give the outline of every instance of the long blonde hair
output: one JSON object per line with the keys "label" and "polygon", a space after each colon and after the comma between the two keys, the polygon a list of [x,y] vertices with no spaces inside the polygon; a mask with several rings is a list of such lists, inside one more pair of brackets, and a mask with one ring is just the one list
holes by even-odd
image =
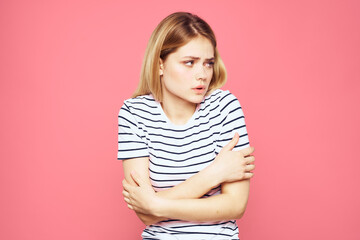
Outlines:
{"label": "long blonde hair", "polygon": [[141,95],[152,94],[157,101],[162,101],[162,91],[159,72],[160,58],[164,61],[169,54],[176,51],[176,49],[184,45],[197,36],[202,36],[210,40],[214,48],[214,58],[213,75],[208,90],[210,92],[215,89],[219,88],[225,84],[227,75],[225,67],[217,49],[215,36],[210,26],[203,20],[197,16],[187,12],[175,12],[162,20],[153,32],[148,42],[142,66],[139,85],[137,89],[132,96],[133,98]]}

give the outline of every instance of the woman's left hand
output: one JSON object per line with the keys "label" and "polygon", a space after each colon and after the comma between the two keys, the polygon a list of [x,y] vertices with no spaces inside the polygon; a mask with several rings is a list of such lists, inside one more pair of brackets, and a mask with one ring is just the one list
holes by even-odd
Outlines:
{"label": "woman's left hand", "polygon": [[128,183],[124,178],[123,183],[123,193],[124,199],[127,204],[128,208],[133,210],[139,213],[155,215],[156,206],[158,206],[159,198],[156,194],[151,185],[144,181],[135,171],[130,174],[132,178],[137,185],[138,186],[133,186]]}

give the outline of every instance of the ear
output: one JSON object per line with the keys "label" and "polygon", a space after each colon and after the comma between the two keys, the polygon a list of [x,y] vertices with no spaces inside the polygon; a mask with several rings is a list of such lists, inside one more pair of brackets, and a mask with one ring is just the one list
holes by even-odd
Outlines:
{"label": "ear", "polygon": [[160,68],[159,66],[159,73],[161,77],[163,74],[163,68],[164,70],[163,65],[163,61],[160,57],[159,64]]}

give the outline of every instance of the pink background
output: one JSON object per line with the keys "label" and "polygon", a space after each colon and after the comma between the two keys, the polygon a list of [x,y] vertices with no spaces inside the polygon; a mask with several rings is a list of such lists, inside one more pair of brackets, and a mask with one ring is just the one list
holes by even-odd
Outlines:
{"label": "pink background", "polygon": [[244,109],[251,143],[256,149],[256,171],[252,181],[249,202],[246,214],[239,222],[241,240],[274,239],[278,240],[293,239],[344,239],[351,240],[360,239],[359,143],[360,63],[360,4],[357,0],[253,1],[137,1],[16,1],[0,2],[0,97],[1,101],[0,168],[0,239],[29,240],[86,239],[90,240],[139,239],[143,226],[133,213],[126,208],[121,196],[122,165],[116,160],[117,144],[117,115],[123,100],[129,97],[137,85],[142,59],[150,34],[162,18],[175,11],[190,11],[204,18],[213,28],[217,36],[219,50],[228,70],[228,84],[222,89],[228,89],[238,97]]}

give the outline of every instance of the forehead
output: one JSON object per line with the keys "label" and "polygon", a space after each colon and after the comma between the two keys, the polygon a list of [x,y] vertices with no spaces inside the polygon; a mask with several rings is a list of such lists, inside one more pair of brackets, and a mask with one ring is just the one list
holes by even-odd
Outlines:
{"label": "forehead", "polygon": [[213,58],[214,56],[214,48],[210,40],[204,37],[196,37],[181,47],[178,48],[174,53],[174,57],[178,57],[180,58],[184,57],[189,56],[204,58]]}

